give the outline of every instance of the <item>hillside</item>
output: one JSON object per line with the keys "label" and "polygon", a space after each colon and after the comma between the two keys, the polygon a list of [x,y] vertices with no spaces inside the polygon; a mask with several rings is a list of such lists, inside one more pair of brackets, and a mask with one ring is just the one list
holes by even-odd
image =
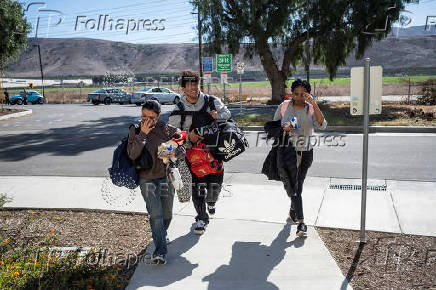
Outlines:
{"label": "hillside", "polygon": [[[136,44],[84,38],[43,38],[41,39],[29,39],[29,49],[23,52],[17,61],[6,66],[6,76],[23,77],[38,77],[40,74],[37,48],[32,45],[40,42],[44,71],[44,75],[48,77],[67,76],[102,75],[108,72],[119,73],[179,72],[185,69],[198,69],[198,49],[196,44]],[[436,67],[436,35],[431,36],[391,37],[376,43],[366,52],[366,56],[372,57],[372,65],[381,65],[386,68]],[[256,56],[252,59],[243,59],[242,52],[233,58],[234,61],[243,60],[246,64],[246,71],[262,71],[259,57]],[[352,54],[347,61],[347,67],[361,65],[362,61],[356,60]],[[280,51],[276,50],[276,55],[281,58]],[[312,69],[321,68],[312,65]]]}

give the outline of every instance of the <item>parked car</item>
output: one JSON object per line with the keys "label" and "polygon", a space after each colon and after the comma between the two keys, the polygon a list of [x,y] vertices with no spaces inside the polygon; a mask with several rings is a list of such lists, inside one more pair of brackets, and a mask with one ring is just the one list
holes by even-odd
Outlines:
{"label": "parked car", "polygon": [[134,103],[139,106],[142,105],[145,101],[154,97],[155,98],[161,103],[171,103],[175,104],[180,101],[180,95],[166,88],[161,88],[155,87],[153,88],[143,88],[133,93],[131,103]]}
{"label": "parked car", "polygon": [[[43,95],[38,92],[34,90],[26,90],[26,97],[27,103],[38,104],[42,104],[46,103],[46,99]],[[10,98],[10,103],[20,105],[24,104],[24,91],[21,91],[17,94]]]}
{"label": "parked car", "polygon": [[112,103],[126,104],[131,102],[131,94],[129,94],[125,91],[121,89],[115,88],[102,88],[88,94],[88,96],[87,101],[93,103],[91,104],[97,105],[101,103],[104,103],[105,105],[109,105]]}

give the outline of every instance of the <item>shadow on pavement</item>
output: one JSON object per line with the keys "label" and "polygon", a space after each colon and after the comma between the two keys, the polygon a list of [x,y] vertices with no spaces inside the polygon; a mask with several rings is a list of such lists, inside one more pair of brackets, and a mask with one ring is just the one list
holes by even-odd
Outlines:
{"label": "shadow on pavement", "polygon": [[[8,134],[0,135],[0,145],[1,143],[0,158],[1,161],[21,161],[37,155],[46,154],[57,156],[75,156],[84,152],[96,150],[108,147],[113,147],[119,143],[122,138],[128,135],[128,126],[137,119],[130,116],[113,117],[105,118],[74,126],[59,128],[50,128],[45,131],[36,133]],[[161,115],[161,120],[165,122],[168,120],[169,112]]]}
{"label": "shadow on pavement", "polygon": [[[191,230],[186,234],[172,241],[168,246],[168,262],[165,266],[157,265],[145,265],[145,272],[136,273],[147,279],[141,278],[140,282],[145,281],[146,283],[139,285],[135,285],[136,288],[150,286],[161,287],[165,287],[192,275],[193,270],[198,267],[198,264],[193,264],[181,255],[188,251],[198,243],[200,236],[192,233],[192,227]],[[154,249],[153,243],[151,243],[146,251],[148,253],[152,253]]]}
{"label": "shadow on pavement", "polygon": [[223,265],[217,268],[215,272],[203,278],[202,281],[209,281],[208,290],[227,289],[279,289],[277,286],[267,280],[272,270],[285,258],[286,248],[293,246],[297,248],[304,246],[304,239],[298,238],[290,242],[286,242],[291,230],[291,226],[288,222],[273,241],[270,246],[262,245],[258,242],[244,242],[238,241],[233,244],[232,249],[232,256],[229,265]]}

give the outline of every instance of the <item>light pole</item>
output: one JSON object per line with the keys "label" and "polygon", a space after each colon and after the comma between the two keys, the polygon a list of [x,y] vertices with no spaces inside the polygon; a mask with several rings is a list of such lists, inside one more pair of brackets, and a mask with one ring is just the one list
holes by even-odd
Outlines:
{"label": "light pole", "polygon": [[200,90],[203,91],[203,79],[202,60],[202,43],[201,24],[199,2],[197,2],[197,12],[191,12],[191,14],[197,14],[198,30],[198,37],[199,43],[198,41],[199,49],[199,65],[200,83]]}
{"label": "light pole", "polygon": [[34,44],[33,46],[38,48],[39,60],[41,75],[42,87],[43,93],[43,97],[45,97],[44,82],[43,69],[41,57],[40,46],[39,44]]}

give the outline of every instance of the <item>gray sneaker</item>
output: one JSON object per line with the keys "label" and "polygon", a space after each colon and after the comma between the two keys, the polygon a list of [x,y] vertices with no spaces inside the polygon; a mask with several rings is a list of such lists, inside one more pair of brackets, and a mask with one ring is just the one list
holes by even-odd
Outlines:
{"label": "gray sneaker", "polygon": [[202,220],[198,220],[196,224],[195,223],[194,233],[198,235],[200,235],[204,234],[207,224]]}

